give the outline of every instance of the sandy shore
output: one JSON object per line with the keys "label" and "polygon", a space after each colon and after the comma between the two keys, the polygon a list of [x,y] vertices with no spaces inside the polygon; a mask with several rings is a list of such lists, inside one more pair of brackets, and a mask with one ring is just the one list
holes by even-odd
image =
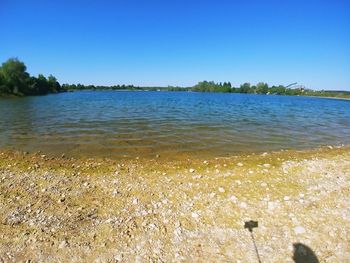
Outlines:
{"label": "sandy shore", "polygon": [[[169,161],[158,158],[151,160],[114,160],[51,158],[44,155],[9,152],[0,152],[0,262],[258,262],[251,234],[244,226],[244,221],[257,220],[260,226],[254,229],[253,233],[261,262],[293,262],[293,244],[301,243],[312,249],[320,262],[350,262],[350,148],[323,148],[317,150],[297,152],[291,151],[211,159],[190,159]],[[302,247],[297,250],[302,256],[309,252]]]}

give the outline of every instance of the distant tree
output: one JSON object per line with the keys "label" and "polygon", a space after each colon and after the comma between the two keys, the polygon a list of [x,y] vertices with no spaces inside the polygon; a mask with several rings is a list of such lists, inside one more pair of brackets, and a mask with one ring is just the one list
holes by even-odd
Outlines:
{"label": "distant tree", "polygon": [[61,87],[59,83],[56,78],[52,75],[49,75],[47,80],[48,84],[49,91],[54,93],[59,92],[61,91]]}
{"label": "distant tree", "polygon": [[1,69],[0,67],[0,94],[6,94],[10,92],[8,89],[7,84],[6,86],[5,80],[2,74]]}
{"label": "distant tree", "polygon": [[240,93],[251,93],[251,84],[249,83],[245,83],[241,85],[240,88]]}
{"label": "distant tree", "polygon": [[261,94],[267,94],[269,92],[269,88],[267,83],[259,82],[256,86],[256,93]]}
{"label": "distant tree", "polygon": [[270,93],[272,94],[281,95],[285,95],[286,91],[286,88],[284,86],[280,85],[278,86],[272,86],[270,89]]}
{"label": "distant tree", "polygon": [[26,71],[26,67],[24,63],[20,61],[16,58],[11,58],[2,64],[2,65],[0,69],[3,80],[1,81],[8,87],[5,89],[12,93],[17,94],[25,94],[29,91],[27,91],[29,79],[29,75]]}

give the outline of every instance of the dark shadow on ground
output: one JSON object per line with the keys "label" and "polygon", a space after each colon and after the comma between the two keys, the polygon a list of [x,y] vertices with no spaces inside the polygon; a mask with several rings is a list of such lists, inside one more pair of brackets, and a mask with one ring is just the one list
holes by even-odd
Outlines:
{"label": "dark shadow on ground", "polygon": [[293,246],[294,247],[293,258],[294,262],[299,263],[319,263],[319,261],[316,255],[312,250],[312,249],[305,245],[301,243],[294,243]]}
{"label": "dark shadow on ground", "polygon": [[[319,261],[316,255],[311,248],[301,243],[294,243],[293,246],[294,250],[292,259],[293,259],[295,263],[319,263]],[[261,259],[259,253],[255,240],[254,236],[253,231],[254,228],[258,228],[258,221],[249,220],[251,221],[245,221],[244,228],[246,229],[250,232],[252,240],[256,254],[258,263],[261,263]]]}

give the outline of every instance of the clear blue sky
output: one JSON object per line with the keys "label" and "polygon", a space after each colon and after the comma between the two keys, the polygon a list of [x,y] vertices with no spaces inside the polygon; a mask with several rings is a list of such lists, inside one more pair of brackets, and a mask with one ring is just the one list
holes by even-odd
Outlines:
{"label": "clear blue sky", "polygon": [[255,83],[261,80],[270,84],[286,84],[297,82],[313,89],[343,89],[350,90],[350,1],[346,0],[306,0],[246,1],[146,0],[105,1],[71,0],[50,1],[46,0],[0,0],[0,60],[4,61],[10,57],[17,57],[25,62],[30,73],[34,75],[39,73],[55,75],[61,83],[158,85],[192,85],[201,80],[230,81],[236,85],[245,82]]}

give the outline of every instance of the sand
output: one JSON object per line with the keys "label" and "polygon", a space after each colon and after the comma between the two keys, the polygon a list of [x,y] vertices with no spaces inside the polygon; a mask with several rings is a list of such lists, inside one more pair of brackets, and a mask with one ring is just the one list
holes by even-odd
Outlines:
{"label": "sand", "polygon": [[[164,158],[126,160],[55,158],[38,153],[32,154],[9,151],[0,151],[0,262],[258,262],[258,256],[262,262],[293,262],[293,244],[301,243],[306,246],[296,245],[298,256],[317,257],[320,262],[350,262],[350,149],[346,147],[325,147],[307,151],[285,151],[235,156],[227,158],[169,160]],[[252,233],[256,243],[256,251],[250,232],[244,228],[244,223],[250,220],[258,221],[258,226]]]}

